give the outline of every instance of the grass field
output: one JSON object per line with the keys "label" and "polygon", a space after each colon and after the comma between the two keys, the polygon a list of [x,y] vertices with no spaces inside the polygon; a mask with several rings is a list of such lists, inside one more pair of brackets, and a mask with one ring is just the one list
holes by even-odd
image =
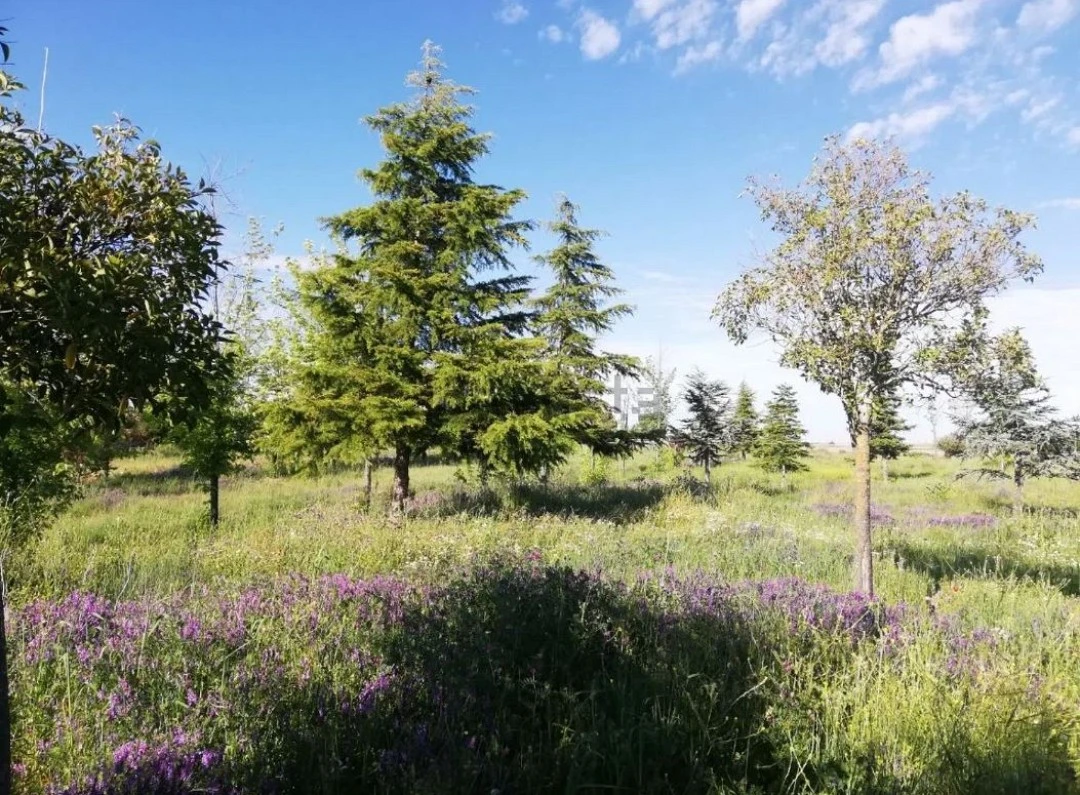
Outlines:
{"label": "grass field", "polygon": [[[1074,792],[1080,770],[1080,485],[1055,480],[1031,484],[1026,516],[1011,517],[1009,492],[995,484],[955,480],[956,463],[915,455],[890,464],[890,480],[875,482],[877,602],[850,593],[849,458],[819,451],[810,469],[783,482],[739,461],[721,466],[706,494],[650,451],[627,463],[574,460],[551,486],[478,492],[448,466],[418,467],[409,518],[401,525],[360,509],[360,476],[350,472],[316,479],[271,477],[255,469],[224,483],[221,526],[212,531],[204,521],[204,497],[167,454],[124,459],[108,479],[93,486],[10,571],[17,757],[23,791],[121,792],[271,791],[324,792]],[[375,481],[379,496],[388,491],[389,473]]]}

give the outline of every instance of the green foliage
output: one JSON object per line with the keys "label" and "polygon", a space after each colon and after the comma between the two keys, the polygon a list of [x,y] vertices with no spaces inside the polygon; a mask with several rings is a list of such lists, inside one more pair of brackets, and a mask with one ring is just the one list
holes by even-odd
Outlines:
{"label": "green foliage", "polygon": [[[395,503],[400,510],[409,491],[408,472],[412,457],[439,442],[475,447],[475,435],[461,418],[489,401],[501,374],[492,372],[514,337],[524,330],[528,317],[522,308],[529,278],[511,274],[510,249],[523,246],[529,223],[510,218],[525,193],[473,181],[474,168],[488,150],[489,136],[476,133],[469,123],[473,110],[460,98],[472,92],[443,78],[436,46],[427,43],[420,71],[408,78],[416,93],[411,101],[385,107],[366,121],[380,136],[386,158],[377,166],[360,171],[374,198],[373,203],[327,219],[326,226],[347,248],[297,276],[299,301],[315,323],[301,363],[302,409],[308,422],[333,424],[353,446],[370,452],[387,447],[395,449]],[[459,438],[444,438],[451,419],[458,419]],[[327,433],[316,430],[310,437],[326,439]]]}
{"label": "green foliage", "polygon": [[683,396],[687,405],[688,415],[674,435],[678,445],[685,450],[693,462],[704,467],[706,482],[711,482],[711,473],[713,466],[718,465],[724,453],[731,448],[731,406],[728,387],[721,381],[711,381],[698,369],[689,375]]}
{"label": "green foliage", "polygon": [[739,387],[731,419],[732,451],[741,454],[743,458],[753,452],[758,437],[760,433],[760,419],[755,407],[755,396],[753,391],[746,382],[742,382]]}
{"label": "green foliage", "polygon": [[[876,400],[871,411],[870,430],[870,460],[882,459],[895,460],[910,450],[910,446],[901,434],[913,428],[904,421],[899,412],[901,401],[898,395],[892,394]],[[857,433],[856,425],[849,416],[849,431],[853,447],[856,443]]]}
{"label": "green foliage", "polygon": [[[41,442],[35,478],[53,470],[92,439],[95,455],[130,410],[167,392],[178,416],[204,403],[218,357],[219,324],[202,308],[220,266],[218,256],[219,224],[202,204],[211,191],[205,184],[192,185],[184,173],[165,162],[156,143],[139,141],[138,130],[123,119],[111,127],[93,129],[98,148],[93,154],[25,127],[17,111],[0,105],[0,210],[5,224],[0,248],[0,375],[6,388],[2,420],[6,448],[26,450],[33,441]],[[64,431],[41,433],[44,422]],[[40,492],[67,494],[67,486]],[[21,479],[20,473],[4,473],[6,479]]]}
{"label": "green foliage", "polygon": [[955,433],[951,433],[943,436],[938,439],[937,444],[938,449],[943,453],[946,458],[958,458],[964,456],[964,443],[960,436]]}
{"label": "green foliage", "polygon": [[792,190],[752,178],[748,189],[772,230],[782,237],[780,244],[723,291],[713,313],[732,340],[743,344],[753,332],[763,331],[782,349],[780,364],[796,369],[827,393],[837,395],[856,434],[856,588],[873,592],[869,449],[873,406],[908,383],[929,392],[962,385],[988,335],[986,299],[1002,291],[1014,279],[1030,280],[1042,270],[1042,262],[1026,249],[1019,236],[1034,223],[1034,217],[1002,208],[991,212],[987,204],[965,192],[936,200],[931,196],[929,176],[911,169],[904,154],[895,144],[831,136],[802,186]]}
{"label": "green foliage", "polygon": [[896,396],[889,396],[878,401],[871,415],[871,428],[870,449],[871,459],[894,460],[910,451],[910,446],[902,435],[913,427],[905,422],[899,413],[900,399]]}
{"label": "green foliage", "polygon": [[1050,404],[1051,396],[1036,370],[1030,348],[1018,331],[1010,331],[995,339],[992,345],[990,366],[981,370],[972,392],[972,413],[954,420],[965,457],[999,462],[999,467],[982,467],[972,473],[997,478],[1009,478],[1015,486],[1014,510],[1022,509],[1022,491],[1026,480],[1032,477],[1063,477],[1080,480],[1080,418],[1060,419],[1056,408]]}
{"label": "green foliage", "polygon": [[766,411],[754,450],[759,465],[767,472],[779,472],[783,474],[806,470],[805,460],[809,455],[810,446],[805,440],[805,430],[799,420],[797,399],[793,388],[785,384],[777,387],[771,400],[766,403]]}
{"label": "green foliage", "polygon": [[50,406],[36,401],[26,388],[0,381],[0,547],[4,550],[21,547],[38,534],[49,520],[76,495],[78,472],[76,466],[65,460],[72,440],[68,427]]}

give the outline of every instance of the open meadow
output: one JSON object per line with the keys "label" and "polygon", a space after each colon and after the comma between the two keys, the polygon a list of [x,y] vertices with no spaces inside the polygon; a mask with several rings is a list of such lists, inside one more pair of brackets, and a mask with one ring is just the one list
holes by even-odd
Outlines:
{"label": "open meadow", "polygon": [[[1011,516],[1009,493],[990,483],[955,479],[959,464],[924,454],[891,461],[887,483],[875,466],[875,600],[851,593],[851,456],[817,450],[808,471],[783,480],[737,460],[714,470],[712,491],[652,449],[624,463],[576,456],[545,486],[481,490],[450,465],[417,466],[405,521],[393,522],[379,506],[362,511],[360,473],[278,478],[254,468],[223,482],[219,528],[205,522],[205,494],[166,453],[123,459],[8,567],[16,771],[19,791],[124,792],[766,792],[1055,793],[1076,791],[1080,758],[1080,483],[1033,481],[1024,517]],[[389,499],[389,472],[378,470],[375,498]]]}

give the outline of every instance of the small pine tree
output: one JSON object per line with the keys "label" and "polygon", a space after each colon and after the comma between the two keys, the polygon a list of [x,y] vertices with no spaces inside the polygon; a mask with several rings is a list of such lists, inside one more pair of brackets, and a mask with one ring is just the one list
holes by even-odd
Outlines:
{"label": "small pine tree", "polygon": [[[899,396],[894,393],[874,403],[871,414],[870,429],[870,460],[881,460],[884,479],[888,479],[887,461],[899,458],[910,450],[910,446],[902,435],[913,427],[905,422],[901,416],[899,410],[901,403]],[[855,418],[849,416],[849,431],[853,448],[856,442]]]}
{"label": "small pine tree", "polygon": [[742,382],[739,388],[732,417],[732,449],[745,459],[753,450],[760,431],[760,419],[755,407],[755,394],[746,382]]}
{"label": "small pine tree", "polygon": [[766,413],[754,451],[760,465],[766,472],[780,472],[785,479],[789,472],[804,471],[807,467],[803,460],[809,456],[810,446],[805,440],[805,430],[799,421],[797,400],[792,386],[782,384],[774,391],[772,400],[766,403]]}
{"label": "small pine tree", "polygon": [[711,483],[712,466],[719,464],[722,456],[730,447],[731,422],[730,417],[731,404],[728,387],[721,381],[709,381],[699,369],[690,374],[683,395],[689,415],[674,434],[676,440],[687,453],[692,461],[704,467],[706,483]]}

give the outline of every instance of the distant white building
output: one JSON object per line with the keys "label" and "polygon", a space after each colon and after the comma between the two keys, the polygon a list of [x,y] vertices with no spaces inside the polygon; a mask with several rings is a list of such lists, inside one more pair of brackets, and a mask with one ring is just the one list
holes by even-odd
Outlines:
{"label": "distant white building", "polygon": [[642,417],[655,409],[655,397],[653,387],[640,384],[632,379],[625,379],[621,374],[615,373],[606,386],[604,399],[611,409],[618,426],[625,429],[633,428]]}

